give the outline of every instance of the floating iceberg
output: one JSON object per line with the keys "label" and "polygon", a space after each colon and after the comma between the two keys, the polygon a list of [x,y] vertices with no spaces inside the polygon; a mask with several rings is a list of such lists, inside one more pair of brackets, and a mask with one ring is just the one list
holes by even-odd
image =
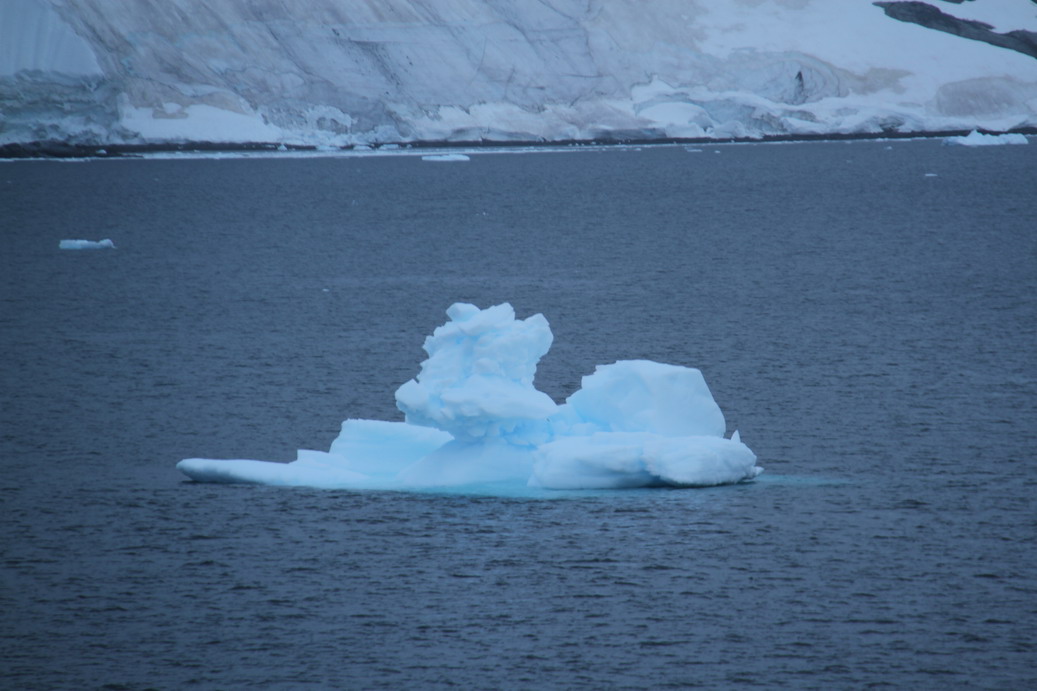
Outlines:
{"label": "floating iceberg", "polygon": [[461,162],[470,161],[470,156],[463,154],[437,154],[435,155],[426,155],[422,156],[422,161],[443,162]]}
{"label": "floating iceberg", "polygon": [[997,135],[993,134],[984,134],[974,129],[970,134],[963,136],[950,137],[945,139],[944,143],[948,145],[955,145],[972,147],[977,146],[1010,145],[1029,144],[1025,135],[1016,133],[1009,133]]}
{"label": "floating iceberg", "polygon": [[81,239],[67,239],[59,241],[59,249],[68,250],[99,249],[114,249],[115,245],[111,239],[105,239],[98,241],[93,241]]}
{"label": "floating iceberg", "polygon": [[481,310],[471,304],[455,303],[447,312],[449,319],[423,343],[428,356],[416,378],[402,385],[394,395],[405,422],[346,419],[328,452],[301,450],[293,463],[246,460],[184,459],[176,467],[195,481],[365,489],[406,489],[501,484],[553,489],[613,489],[658,486],[711,486],[753,479],[761,470],[752,451],[735,435],[725,439],[725,420],[698,369],[641,360],[621,361],[600,367],[582,380],[582,386],[560,406],[533,385],[537,364],[554,339],[547,321],[540,313],[519,321],[508,303]]}

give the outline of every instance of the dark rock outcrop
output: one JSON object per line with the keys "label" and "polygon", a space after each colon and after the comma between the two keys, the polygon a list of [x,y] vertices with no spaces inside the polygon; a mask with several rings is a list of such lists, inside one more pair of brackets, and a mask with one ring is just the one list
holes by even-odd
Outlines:
{"label": "dark rock outcrop", "polygon": [[960,19],[924,2],[912,1],[886,1],[872,3],[884,9],[887,16],[905,22],[918,24],[925,27],[1016,51],[1037,58],[1037,32],[1018,30],[1007,32],[1003,34],[993,31],[993,27],[983,22]]}

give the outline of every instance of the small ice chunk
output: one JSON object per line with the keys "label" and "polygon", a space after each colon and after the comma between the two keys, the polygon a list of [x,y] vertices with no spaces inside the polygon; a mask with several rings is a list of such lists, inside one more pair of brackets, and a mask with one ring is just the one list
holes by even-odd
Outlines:
{"label": "small ice chunk", "polygon": [[944,144],[973,147],[978,146],[1005,145],[1024,145],[1029,143],[1025,135],[1016,133],[996,134],[984,134],[974,129],[970,134],[963,136],[949,137],[944,140]]}
{"label": "small ice chunk", "polygon": [[436,155],[428,155],[422,156],[422,161],[447,162],[458,162],[469,161],[470,157],[464,154],[438,154]]}
{"label": "small ice chunk", "polygon": [[105,239],[98,241],[93,241],[82,239],[67,239],[59,241],[59,249],[68,250],[101,249],[114,249],[115,245],[111,239]]}

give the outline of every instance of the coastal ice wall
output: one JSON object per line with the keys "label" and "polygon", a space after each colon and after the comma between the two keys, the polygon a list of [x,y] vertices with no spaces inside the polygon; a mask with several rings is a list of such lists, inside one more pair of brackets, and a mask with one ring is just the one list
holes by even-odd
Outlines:
{"label": "coastal ice wall", "polygon": [[927,3],[879,3],[862,0],[653,0],[545,0],[534,3],[499,3],[481,0],[155,0],[113,3],[96,0],[3,0],[0,13],[0,144],[51,139],[79,143],[208,141],[343,145],[422,140],[550,140],[643,137],[717,137],[987,128],[997,130],[1037,125],[1037,59],[1011,46],[1026,46],[1037,26],[1034,3],[991,0],[940,4],[938,22],[917,8]]}

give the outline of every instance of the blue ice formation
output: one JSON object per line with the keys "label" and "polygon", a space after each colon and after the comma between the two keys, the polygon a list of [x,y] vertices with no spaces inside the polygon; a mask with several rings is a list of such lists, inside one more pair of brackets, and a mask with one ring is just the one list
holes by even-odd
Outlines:
{"label": "blue ice formation", "polygon": [[407,489],[501,484],[550,489],[612,489],[659,486],[711,486],[753,479],[761,470],[752,451],[735,435],[725,439],[725,420],[698,369],[631,359],[601,366],[582,380],[582,386],[560,406],[533,385],[537,364],[554,340],[548,322],[540,313],[519,321],[508,303],[482,309],[458,302],[447,310],[448,320],[423,343],[428,356],[416,378],[402,385],[394,395],[405,422],[346,419],[328,452],[301,450],[293,463],[246,460],[184,459],[176,467],[195,481],[364,489]]}

